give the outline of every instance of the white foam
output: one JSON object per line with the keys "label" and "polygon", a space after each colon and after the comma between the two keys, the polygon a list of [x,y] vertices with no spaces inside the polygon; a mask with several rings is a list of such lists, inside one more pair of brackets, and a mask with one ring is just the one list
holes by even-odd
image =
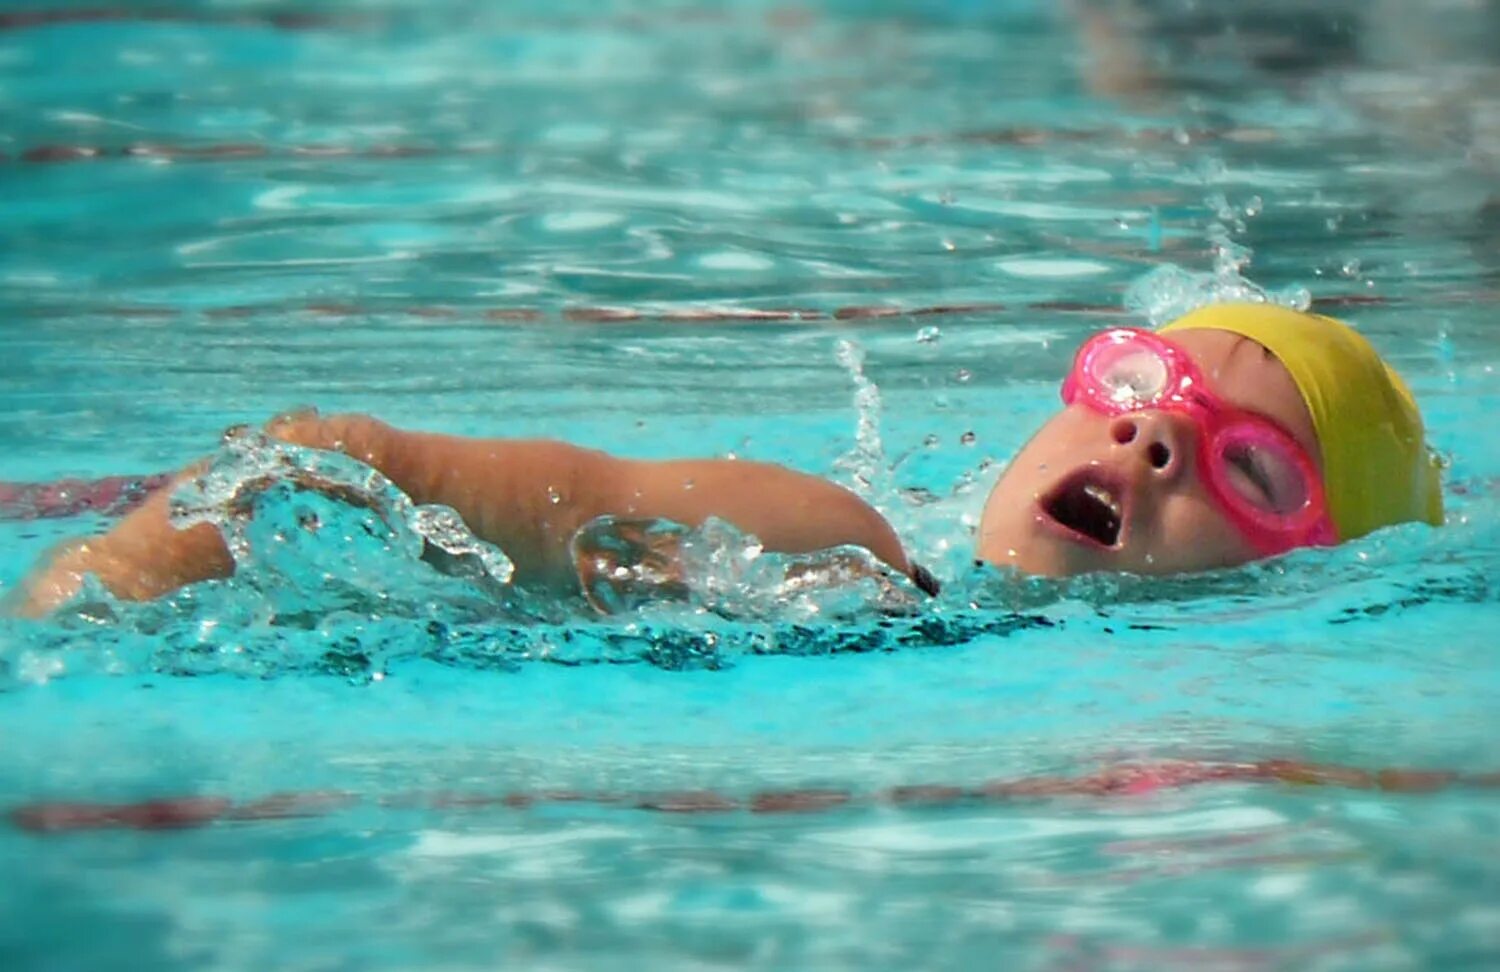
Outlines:
{"label": "white foam", "polygon": [[542,218],[542,227],[551,232],[579,232],[599,229],[620,224],[624,219],[622,214],[615,212],[588,210],[580,210],[569,212],[551,213]]}
{"label": "white foam", "polygon": [[1032,279],[1054,279],[1088,277],[1108,273],[1111,269],[1109,265],[1097,261],[1076,259],[1013,258],[997,262],[997,268],[1006,273],[1016,277]]}
{"label": "white foam", "polygon": [[700,265],[708,269],[752,272],[768,270],[775,264],[769,259],[760,255],[739,251],[727,250],[703,255],[699,261]]}

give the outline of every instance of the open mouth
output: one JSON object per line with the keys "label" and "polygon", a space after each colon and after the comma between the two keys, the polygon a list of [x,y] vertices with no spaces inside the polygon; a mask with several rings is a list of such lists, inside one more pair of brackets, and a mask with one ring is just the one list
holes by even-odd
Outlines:
{"label": "open mouth", "polygon": [[1075,533],[1102,546],[1114,547],[1118,544],[1123,520],[1123,505],[1118,490],[1096,470],[1086,469],[1069,477],[1041,501],[1041,508],[1048,517]]}

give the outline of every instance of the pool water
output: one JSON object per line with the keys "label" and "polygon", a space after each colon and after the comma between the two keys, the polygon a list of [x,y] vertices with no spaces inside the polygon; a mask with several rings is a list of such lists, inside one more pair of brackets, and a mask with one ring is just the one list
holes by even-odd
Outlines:
{"label": "pool water", "polygon": [[[946,585],[940,598],[889,603],[858,584],[791,593],[732,567],[748,540],[712,533],[689,599],[602,618],[580,606],[496,596],[492,586],[429,568],[411,524],[304,494],[268,493],[250,527],[262,541],[242,575],[151,606],[96,602],[43,621],[0,620],[0,962],[6,969],[964,968],[1461,969],[1500,966],[1500,666],[1490,634],[1500,621],[1500,427],[1500,258],[1500,17],[1486,4],[1146,5],[926,3],[683,4],[350,2],[303,6],[180,2],[151,10],[12,2],[0,28],[0,595],[56,541],[106,528],[111,516],[13,486],[152,475],[215,451],[225,428],[307,404],[460,435],[554,436],[639,457],[736,454],[829,476],[863,490]],[[1247,286],[1350,318],[1410,379],[1447,467],[1448,525],[1393,528],[1347,546],[1191,579],[1028,582],[971,567],[973,520],[1005,460],[1050,410],[1073,347],[1102,324],[1160,313],[1186,290],[1222,294]],[[264,543],[310,502],[342,529],[329,544]]]}

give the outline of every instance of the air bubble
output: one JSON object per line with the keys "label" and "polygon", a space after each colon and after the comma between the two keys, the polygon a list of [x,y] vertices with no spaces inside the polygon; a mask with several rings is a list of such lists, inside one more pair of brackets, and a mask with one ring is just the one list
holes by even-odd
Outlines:
{"label": "air bubble", "polygon": [[977,440],[976,434],[972,431],[967,431],[960,436],[960,443],[965,446],[973,446]]}
{"label": "air bubble", "polygon": [[961,368],[954,375],[955,380],[961,383],[968,383],[972,378],[972,373],[969,369]]}
{"label": "air bubble", "polygon": [[930,344],[936,343],[941,339],[942,333],[939,327],[929,325],[918,330],[916,334],[916,339],[919,343]]}

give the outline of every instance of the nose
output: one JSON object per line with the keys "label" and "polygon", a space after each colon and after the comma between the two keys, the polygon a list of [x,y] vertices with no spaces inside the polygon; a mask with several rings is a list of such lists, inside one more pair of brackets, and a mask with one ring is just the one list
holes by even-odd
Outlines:
{"label": "nose", "polygon": [[1174,478],[1186,463],[1189,437],[1184,420],[1174,415],[1157,411],[1146,411],[1119,416],[1111,423],[1110,432],[1112,439],[1119,447],[1128,449],[1140,469],[1160,478]]}

